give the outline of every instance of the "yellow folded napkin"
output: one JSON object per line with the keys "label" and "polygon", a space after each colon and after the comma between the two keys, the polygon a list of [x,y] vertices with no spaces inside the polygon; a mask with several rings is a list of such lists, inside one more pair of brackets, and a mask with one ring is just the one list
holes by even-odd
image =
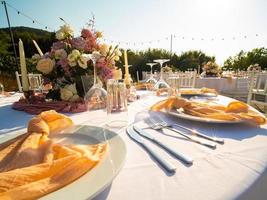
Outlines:
{"label": "yellow folded napkin", "polygon": [[64,145],[55,143],[52,139],[49,138],[49,134],[66,128],[74,124],[72,120],[64,115],[58,113],[54,111],[46,111],[31,119],[28,124],[28,132],[4,143],[0,144],[0,199],[12,199],[16,200],[29,199],[35,199],[54,191],[72,182],[90,170],[100,161],[106,150],[106,144],[88,145]]}
{"label": "yellow folded napkin", "polygon": [[182,108],[184,111],[184,113],[195,116],[219,120],[236,121],[243,120],[255,124],[260,125],[266,123],[266,118],[260,115],[256,112],[250,109],[248,105],[242,102],[236,101],[230,103],[226,106],[220,105],[214,105],[207,103],[202,103],[194,102],[181,98],[172,96],[165,100],[159,102],[153,105],[150,109],[153,111],[159,111],[163,109],[171,110],[172,109],[178,109]]}

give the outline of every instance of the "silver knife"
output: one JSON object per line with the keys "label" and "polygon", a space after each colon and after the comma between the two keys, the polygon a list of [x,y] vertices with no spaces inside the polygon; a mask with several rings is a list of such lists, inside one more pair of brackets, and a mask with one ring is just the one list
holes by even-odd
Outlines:
{"label": "silver knife", "polygon": [[193,159],[184,154],[179,152],[175,149],[172,148],[158,140],[154,137],[142,129],[138,127],[136,126],[138,125],[133,125],[134,130],[140,134],[142,136],[149,139],[153,142],[159,146],[163,148],[170,153],[180,160],[188,164],[192,164],[193,163]]}
{"label": "silver knife", "polygon": [[171,163],[163,158],[156,152],[150,147],[149,147],[141,137],[140,135],[135,132],[132,125],[127,127],[127,132],[130,137],[137,142],[143,146],[151,156],[153,156],[158,163],[165,169],[169,172],[171,173],[175,173],[176,167]]}

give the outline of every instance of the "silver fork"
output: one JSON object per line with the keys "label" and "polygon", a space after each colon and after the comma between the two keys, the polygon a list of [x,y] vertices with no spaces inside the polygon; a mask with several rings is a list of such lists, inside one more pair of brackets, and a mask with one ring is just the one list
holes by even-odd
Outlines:
{"label": "silver fork", "polygon": [[162,120],[158,120],[152,117],[149,118],[149,119],[152,124],[149,124],[150,127],[155,130],[162,130],[164,128],[168,129],[177,133],[181,135],[187,139],[191,141],[207,147],[214,149],[216,148],[216,144],[209,142],[202,141],[197,139],[182,132],[176,129],[175,129],[170,125],[164,121]]}
{"label": "silver fork", "polygon": [[215,137],[211,137],[207,135],[201,133],[197,131],[186,127],[178,124],[169,124],[165,121],[158,117],[155,118],[151,120],[153,120],[158,124],[164,127],[169,127],[173,128],[173,126],[175,126],[183,129],[189,132],[193,135],[209,140],[220,144],[224,144],[224,139]]}

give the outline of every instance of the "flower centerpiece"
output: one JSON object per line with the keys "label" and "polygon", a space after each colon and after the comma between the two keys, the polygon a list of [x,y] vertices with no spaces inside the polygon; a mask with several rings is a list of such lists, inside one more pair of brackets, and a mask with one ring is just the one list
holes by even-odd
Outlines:
{"label": "flower centerpiece", "polygon": [[203,72],[201,74],[202,77],[220,77],[220,75],[222,71],[220,66],[214,62],[210,61],[206,63],[203,68]]}
{"label": "flower centerpiece", "polygon": [[261,66],[260,65],[256,63],[257,64],[251,65],[247,68],[247,71],[261,71]]}
{"label": "flower centerpiece", "polygon": [[172,68],[167,65],[163,67],[162,66],[162,71],[165,73],[171,73],[172,72]]}
{"label": "flower centerpiece", "polygon": [[80,36],[74,38],[74,30],[69,24],[65,23],[56,33],[56,37],[57,41],[53,43],[51,50],[42,56],[34,55],[32,58],[34,64],[35,62],[37,70],[41,72],[44,78],[45,83],[50,83],[52,86],[45,98],[74,102],[83,99],[85,93],[83,89],[83,85],[81,80],[81,76],[86,75],[93,74],[93,63],[91,59],[94,54],[100,55],[95,65],[96,67],[96,72],[98,79],[104,82],[108,79],[113,77],[116,69],[115,62],[119,60],[121,53],[118,48],[118,46],[114,47],[101,43],[102,32],[97,31],[90,25],[86,28],[82,28]]}

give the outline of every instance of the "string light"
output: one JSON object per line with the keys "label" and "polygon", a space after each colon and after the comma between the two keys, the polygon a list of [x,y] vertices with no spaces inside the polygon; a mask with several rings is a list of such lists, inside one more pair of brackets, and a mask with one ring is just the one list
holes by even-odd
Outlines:
{"label": "string light", "polygon": [[[17,8],[6,2],[6,5],[16,11],[18,15],[21,15],[28,19],[34,24],[38,24],[45,27],[45,29],[48,29],[55,32],[55,30],[33,18],[21,11],[17,9]],[[121,44],[123,43],[127,45],[131,45],[131,44],[135,46],[136,45],[152,44],[154,42],[160,43],[161,40],[159,39],[153,41],[153,40],[148,41],[136,42],[126,42],[116,41],[112,40],[104,39],[104,41],[109,41],[112,43]],[[179,36],[172,34],[173,38],[179,39]],[[180,36],[180,38],[183,40],[185,40],[185,36]],[[196,38],[192,37],[191,38],[192,41],[197,40]],[[246,35],[244,35],[243,38],[246,39],[249,37]],[[170,37],[166,37],[163,39],[168,40],[170,39]],[[201,41],[205,40],[202,36],[200,39]],[[233,37],[230,39],[235,40],[236,40],[236,37]],[[259,37],[259,34],[255,34],[255,37]],[[211,38],[211,41],[214,41],[215,39],[216,38]],[[221,40],[225,40],[225,38],[221,38]],[[4,4],[4,1],[1,1],[2,4]],[[190,37],[189,38],[190,40]]]}
{"label": "string light", "polygon": [[[32,23],[41,25],[42,26],[46,28],[44,29],[48,29],[52,31],[53,29],[37,20],[33,18],[21,11],[17,9],[17,8],[6,2],[6,5],[10,8],[16,11],[18,15],[24,16],[25,18],[29,19]],[[2,4],[4,3],[2,0]]]}

